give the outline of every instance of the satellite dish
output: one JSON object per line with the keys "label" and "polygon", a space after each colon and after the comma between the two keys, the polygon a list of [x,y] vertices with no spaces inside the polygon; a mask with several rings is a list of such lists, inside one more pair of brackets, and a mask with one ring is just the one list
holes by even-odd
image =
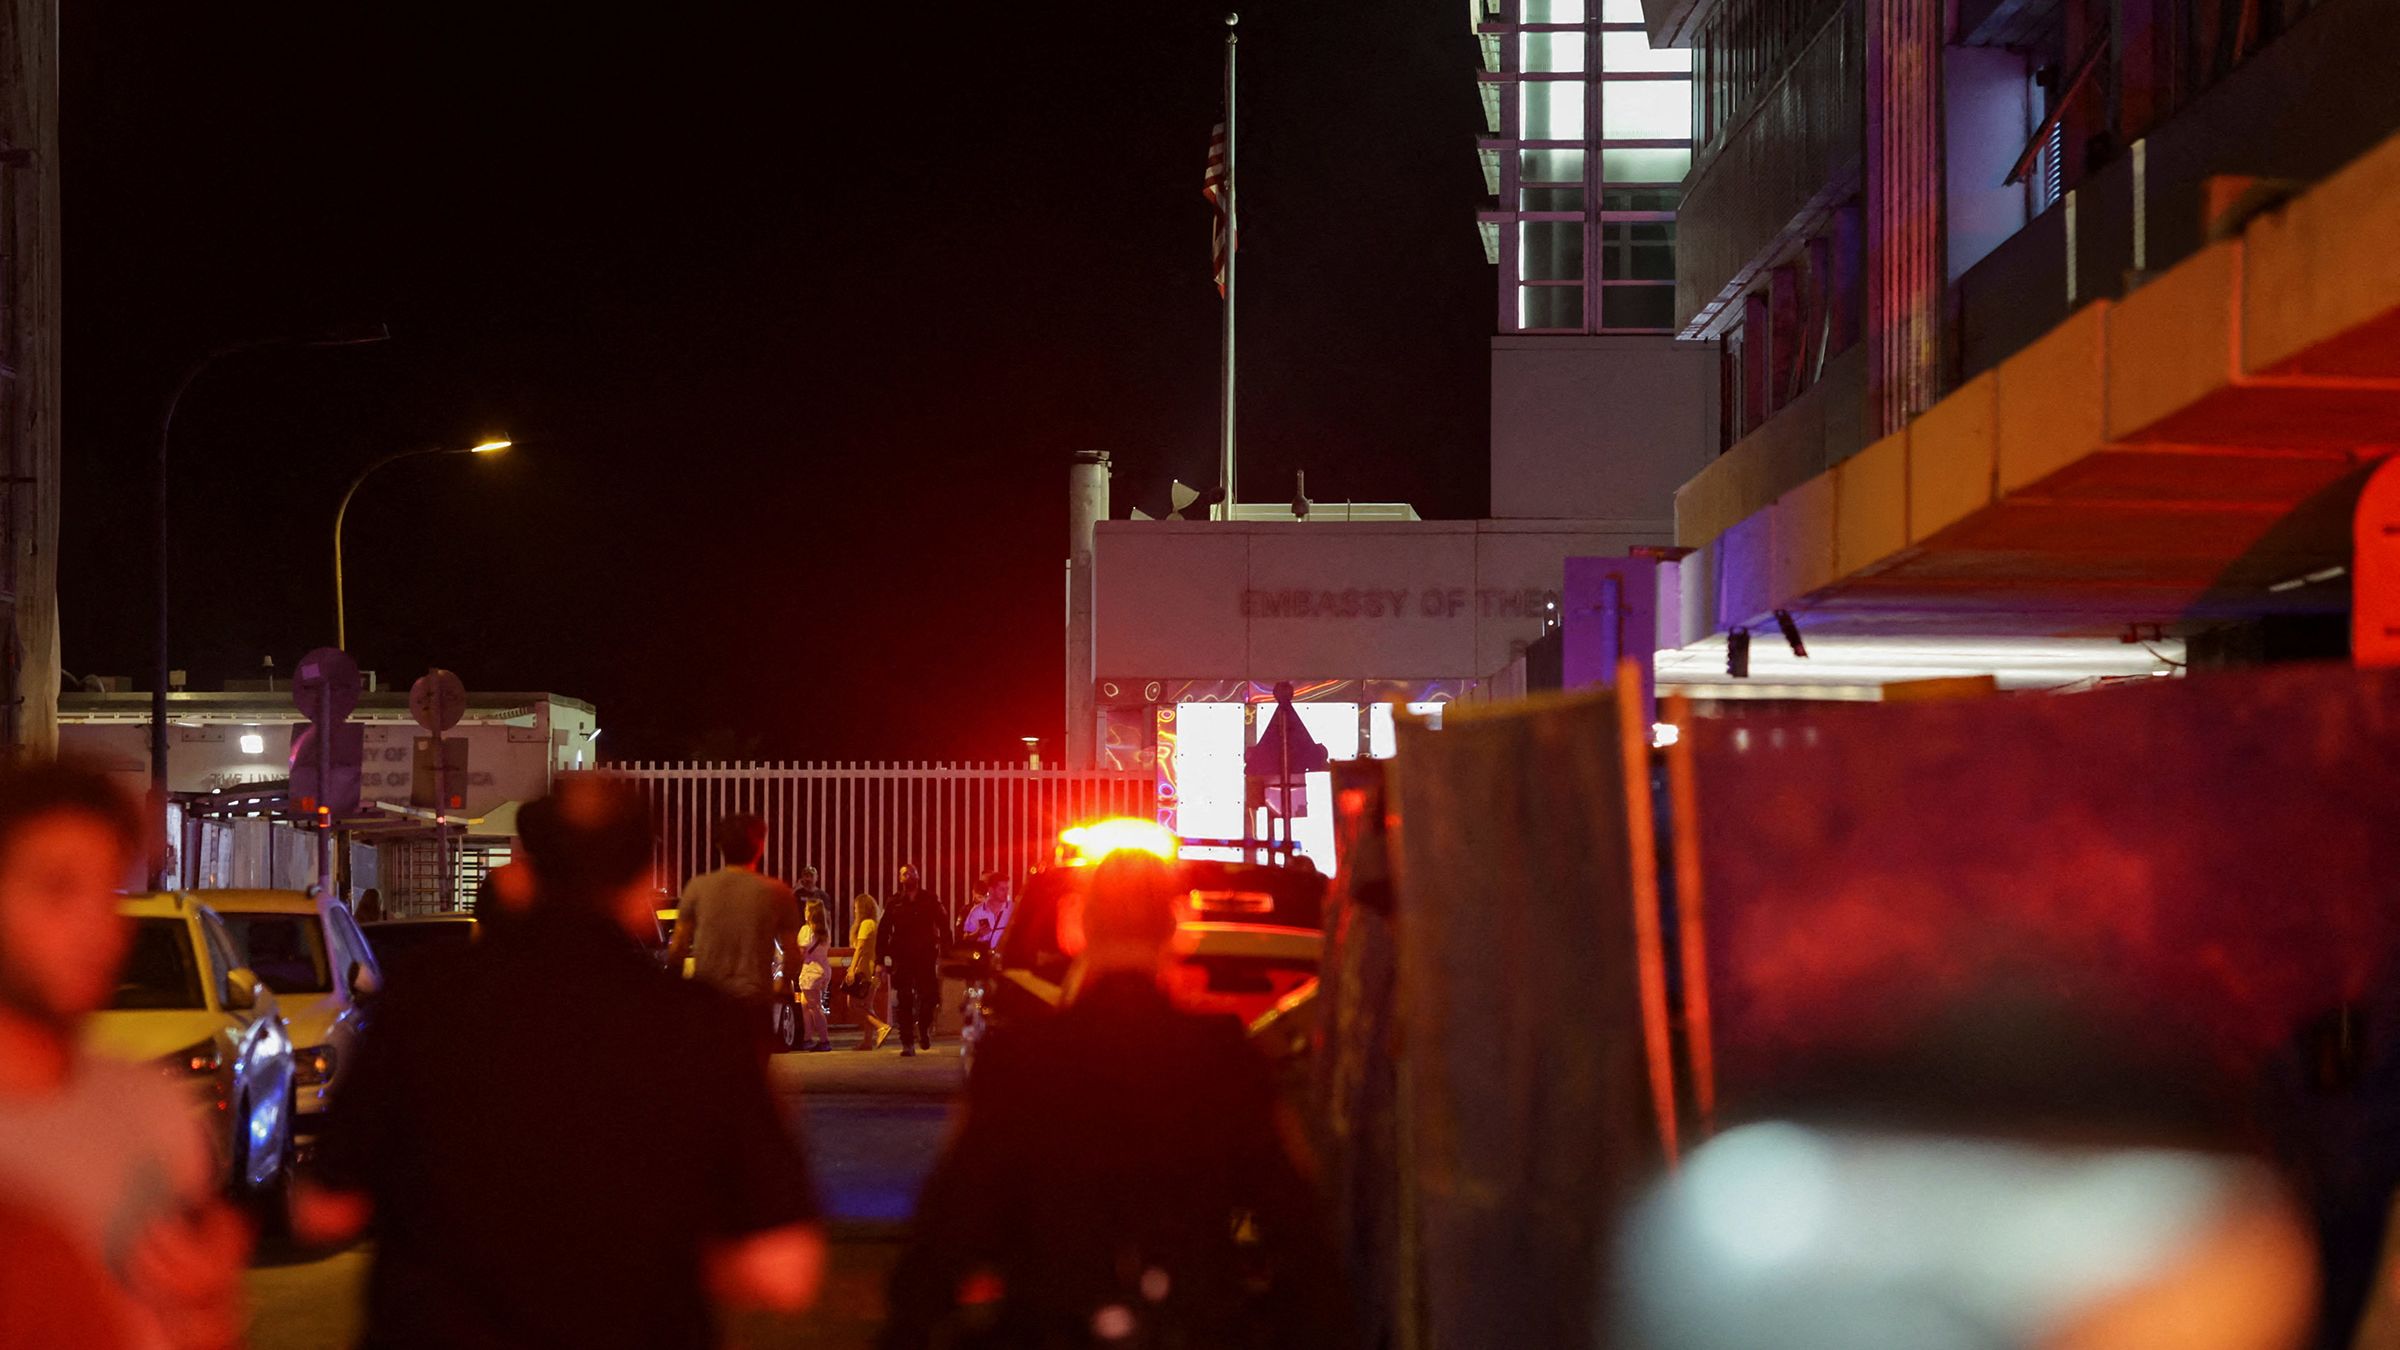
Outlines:
{"label": "satellite dish", "polygon": [[1155,518],[1136,506],[1130,510],[1130,518],[1139,521],[1151,521]]}
{"label": "satellite dish", "polygon": [[1225,500],[1225,491],[1221,486],[1202,489],[1193,487],[1178,480],[1171,480],[1164,519],[1203,520],[1209,518],[1210,509]]}

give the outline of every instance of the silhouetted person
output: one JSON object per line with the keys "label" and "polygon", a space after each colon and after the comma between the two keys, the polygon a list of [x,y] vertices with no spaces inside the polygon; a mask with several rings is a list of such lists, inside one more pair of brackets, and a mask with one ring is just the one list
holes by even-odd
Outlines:
{"label": "silhouetted person", "polygon": [[[1067,1005],[1053,1016],[995,1030],[978,1053],[957,1132],[924,1189],[909,1244],[893,1274],[884,1346],[898,1350],[934,1345],[1342,1346],[1346,1341],[1338,1276],[1321,1232],[1313,1190],[1296,1163],[1268,1064],[1252,1050],[1237,1019],[1182,1012],[1161,985],[1177,925],[1170,874],[1156,857],[1124,850],[1100,864],[1080,912],[1063,917],[1062,938],[1082,938]],[[991,1292],[993,1301],[961,1300],[960,1290]]]}
{"label": "silhouetted person", "polygon": [[2370,1303],[2384,1304],[2378,1320],[2382,1345],[2400,1344],[2400,1273],[2385,1250],[2400,1184],[2400,969],[2387,964],[2383,977],[2370,983],[2367,994],[2312,1017],[2268,1064],[2265,1116],[2311,1215],[2322,1254],[2322,1299],[2314,1345],[2322,1350],[2349,1346]]}
{"label": "silhouetted person", "polygon": [[[87,1054],[79,1044],[87,1017],[111,1008],[134,934],[117,892],[137,864],[143,832],[134,807],[97,771],[35,761],[0,768],[0,1189],[71,1249],[73,1264],[106,1274],[108,1312],[135,1345],[193,1350],[237,1344],[241,1336],[240,1278],[249,1243],[248,1228],[218,1197],[209,1142],[194,1119],[188,1088],[150,1063],[129,1063]],[[19,1324],[0,1310],[0,1345],[19,1345]],[[62,1284],[53,1297],[76,1296]]]}
{"label": "silhouetted person", "polygon": [[919,1047],[929,1050],[940,1001],[940,961],[950,942],[949,917],[938,896],[922,887],[919,870],[912,864],[900,866],[897,889],[887,904],[879,933],[881,959],[891,968],[894,997],[894,1022],[902,1040],[902,1055],[914,1055]]}
{"label": "silhouetted person", "polygon": [[294,1220],[304,1239],[341,1241],[371,1221],[375,1243],[365,1347],[704,1347],[716,1342],[710,1296],[792,1312],[813,1301],[825,1253],[811,1177],[790,1125],[769,1092],[743,1023],[751,1012],[703,982],[680,980],[658,968],[642,944],[656,930],[646,809],[638,793],[605,779],[572,775],[519,816],[533,905],[465,948],[431,954],[417,981],[392,987],[358,1053],[324,1147],[320,1186],[301,1187]]}
{"label": "silhouetted person", "polygon": [[793,889],[796,901],[804,912],[808,903],[813,901],[825,904],[830,916],[834,910],[832,896],[822,887],[819,869],[812,865],[802,868]]}
{"label": "silhouetted person", "polygon": [[362,923],[380,922],[385,916],[379,888],[369,887],[362,892],[355,908],[355,918]]}
{"label": "silhouetted person", "polygon": [[[767,837],[767,824],[760,816],[729,815],[717,826],[715,843],[723,865],[685,884],[666,963],[668,971],[680,973],[686,954],[694,958],[694,976],[751,1008],[750,1038],[761,1056],[771,1054],[774,1023],[769,1011],[773,1000],[787,995],[789,986],[775,975],[778,948],[796,966],[802,917],[792,887],[760,873]],[[797,973],[787,968],[784,982]]]}
{"label": "silhouetted person", "polygon": [[[487,872],[479,884],[469,910],[480,930],[488,935],[493,928],[525,913],[533,902],[528,871],[522,864],[512,861]],[[522,854],[522,840],[517,840],[511,854]]]}

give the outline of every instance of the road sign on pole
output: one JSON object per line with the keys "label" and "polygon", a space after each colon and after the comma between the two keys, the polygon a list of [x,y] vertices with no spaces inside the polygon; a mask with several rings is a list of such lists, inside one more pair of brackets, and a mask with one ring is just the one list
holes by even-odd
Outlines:
{"label": "road sign on pole", "polygon": [[438,736],[457,725],[465,713],[466,694],[460,679],[452,672],[436,668],[416,680],[411,688],[409,704],[412,718],[429,732]]}
{"label": "road sign on pole", "polygon": [[1245,751],[1246,786],[1245,837],[1251,812],[1263,806],[1274,820],[1281,822],[1281,843],[1286,854],[1292,849],[1292,819],[1309,814],[1305,781],[1308,774],[1328,768],[1329,752],[1307,729],[1296,710],[1292,683],[1280,682],[1273,687],[1276,704],[1258,742]]}
{"label": "road sign on pole", "polygon": [[303,716],[320,725],[338,722],[348,717],[356,708],[363,691],[363,681],[357,664],[348,654],[336,648],[326,647],[313,650],[303,657],[295,668],[292,693],[294,703]]}
{"label": "road sign on pole", "polygon": [[361,804],[361,768],[364,752],[364,727],[355,723],[337,723],[329,729],[314,725],[302,729],[293,741],[289,795],[295,809],[313,817],[324,807],[324,814],[336,819],[357,813]]}
{"label": "road sign on pole", "polygon": [[456,875],[450,854],[448,812],[464,810],[467,772],[467,741],[463,738],[446,738],[443,734],[459,723],[465,712],[466,696],[462,681],[453,673],[436,667],[413,683],[410,694],[410,711],[415,721],[432,734],[416,742],[411,802],[434,811],[446,907],[456,908]]}
{"label": "road sign on pole", "polygon": [[418,737],[413,747],[411,805],[445,815],[464,812],[469,762],[469,743],[466,738]]}
{"label": "road sign on pole", "polygon": [[355,660],[337,647],[321,647],[306,654],[297,664],[292,689],[295,705],[312,725],[295,741],[289,796],[319,830],[319,893],[329,897],[336,889],[333,834],[337,818],[359,809],[363,729],[346,721],[363,693],[363,680]]}

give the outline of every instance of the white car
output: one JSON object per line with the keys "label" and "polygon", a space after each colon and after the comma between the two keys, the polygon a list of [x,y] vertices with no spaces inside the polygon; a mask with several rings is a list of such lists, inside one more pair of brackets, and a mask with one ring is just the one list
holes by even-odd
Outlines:
{"label": "white car", "polygon": [[120,908],[133,924],[132,941],[112,1007],[88,1021],[84,1041],[93,1053],[156,1066],[191,1087],[194,1113],[216,1145],[232,1189],[261,1202],[280,1193],[294,1154],[294,1062],[274,993],[241,964],[225,928],[206,907],[188,895],[130,896]]}
{"label": "white car", "polygon": [[338,1083],[366,1017],[365,1001],[381,984],[381,967],[345,904],[298,891],[228,889],[195,894],[222,919],[241,960],[278,999],[293,1044],[297,1079],[297,1132],[306,1146],[319,1132],[325,1115],[338,1097]]}

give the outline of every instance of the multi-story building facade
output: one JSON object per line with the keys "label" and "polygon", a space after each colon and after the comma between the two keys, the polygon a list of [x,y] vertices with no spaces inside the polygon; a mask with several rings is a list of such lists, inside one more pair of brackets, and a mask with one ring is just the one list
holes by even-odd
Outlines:
{"label": "multi-story building facade", "polygon": [[1491,373],[1491,514],[1498,519],[1603,519],[1666,540],[1674,489],[1705,463],[1717,442],[1713,356],[1696,344],[1676,342],[1676,203],[1692,157],[1690,52],[1650,47],[1638,0],[1475,0],[1471,10],[1483,115],[1478,150],[1489,200],[1477,219],[1487,260],[1495,266],[1496,302]]}
{"label": "multi-story building facade", "polygon": [[2388,240],[2400,226],[2400,23],[2389,0],[1641,0],[1648,39],[1689,54],[1693,155],[1675,213],[1676,332],[1717,342],[1721,454],[1677,493],[1677,544],[1699,551],[1686,570],[1686,631],[1728,633],[1785,609],[1820,631],[2012,636],[2191,636],[2203,651],[2258,647],[2258,631],[2338,634],[2347,599],[2348,505],[2400,431],[2400,364],[2385,333],[2400,317]]}

